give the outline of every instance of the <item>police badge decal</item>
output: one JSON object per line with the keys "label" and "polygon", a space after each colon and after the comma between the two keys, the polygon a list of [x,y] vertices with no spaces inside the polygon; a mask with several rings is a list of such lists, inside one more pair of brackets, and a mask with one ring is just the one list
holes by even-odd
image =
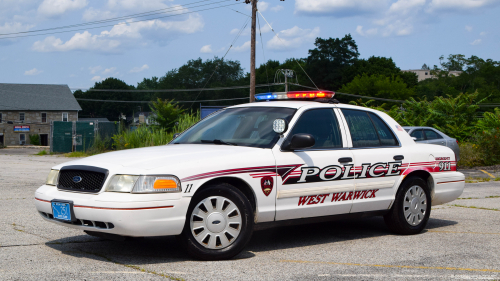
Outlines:
{"label": "police badge decal", "polygon": [[261,178],[261,186],[263,193],[267,196],[271,193],[274,185],[274,182],[273,177],[269,176],[268,176]]}

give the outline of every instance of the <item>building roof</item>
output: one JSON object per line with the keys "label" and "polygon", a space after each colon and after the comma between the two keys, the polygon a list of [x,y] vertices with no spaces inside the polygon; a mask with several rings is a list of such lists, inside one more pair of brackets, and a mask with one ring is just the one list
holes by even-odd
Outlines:
{"label": "building roof", "polygon": [[0,110],[24,110],[28,111],[33,110],[44,110],[48,111],[53,110],[78,111],[82,110],[80,106],[67,85],[35,84],[16,84],[0,83]]}

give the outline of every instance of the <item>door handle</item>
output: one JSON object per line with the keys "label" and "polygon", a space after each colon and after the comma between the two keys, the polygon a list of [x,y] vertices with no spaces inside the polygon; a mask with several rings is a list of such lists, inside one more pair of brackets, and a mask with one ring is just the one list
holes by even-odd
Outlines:
{"label": "door handle", "polygon": [[338,162],[342,163],[353,162],[353,159],[350,157],[341,157],[343,158],[339,158],[338,161]]}
{"label": "door handle", "polygon": [[392,158],[395,160],[403,160],[404,158],[404,156],[402,155],[396,155]]}

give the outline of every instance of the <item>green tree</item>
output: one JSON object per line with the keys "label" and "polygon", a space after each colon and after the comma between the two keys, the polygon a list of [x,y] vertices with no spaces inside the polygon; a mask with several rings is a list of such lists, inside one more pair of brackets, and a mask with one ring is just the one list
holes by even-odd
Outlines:
{"label": "green tree", "polygon": [[309,55],[307,59],[307,66],[306,70],[319,88],[328,89],[339,89],[342,84],[342,74],[345,68],[354,64],[359,56],[358,47],[355,41],[349,33],[342,38],[330,38],[328,39],[316,38],[315,43],[316,48],[309,50]]}
{"label": "green tree", "polygon": [[[375,74],[370,76],[366,74],[356,76],[350,83],[343,86],[339,91],[344,93],[375,97],[398,100],[406,100],[413,96],[414,96],[414,88],[408,88],[400,76],[393,76],[395,75],[389,77],[381,74]],[[394,103],[387,103],[386,107],[389,106],[394,105]],[[344,99],[345,95],[340,98]]]}
{"label": "green tree", "polygon": [[181,108],[171,100],[162,100],[159,98],[151,104],[151,109],[153,113],[153,119],[157,124],[157,126],[170,132],[176,124],[175,124],[179,119],[180,115],[185,111]]}
{"label": "green tree", "polygon": [[[150,95],[127,92],[108,92],[92,91],[92,89],[132,90],[136,87],[127,84],[122,80],[115,78],[108,78],[100,82],[96,82],[94,86],[90,88],[91,90],[83,92],[79,90],[74,92],[74,96],[77,98],[89,99],[106,100],[137,101],[148,101],[152,98]],[[122,113],[128,116],[132,115],[134,111],[139,111],[139,107],[144,108],[145,104],[143,103],[127,103],[105,102],[88,101],[78,100],[79,103],[82,108],[82,112],[78,113],[80,117],[105,117],[111,120],[118,120],[119,115]]]}

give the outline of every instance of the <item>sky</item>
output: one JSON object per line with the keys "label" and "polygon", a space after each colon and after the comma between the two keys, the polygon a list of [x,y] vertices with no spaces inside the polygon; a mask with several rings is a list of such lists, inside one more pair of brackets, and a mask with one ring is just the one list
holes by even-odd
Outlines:
{"label": "sky", "polygon": [[[180,67],[191,59],[211,59],[217,56],[239,61],[246,72],[250,69],[250,23],[242,30],[251,13],[251,6],[242,1],[226,0],[0,0],[0,83],[66,84],[73,89],[86,89],[108,77],[116,77],[135,87],[145,77],[162,77],[167,71]],[[341,38],[350,33],[358,45],[361,59],[373,56],[392,57],[400,69],[419,69],[423,64],[438,65],[440,55],[461,54],[500,61],[500,0],[284,0],[262,0],[258,2],[259,20],[256,55],[257,66],[269,59],[283,61],[290,57],[301,58],[307,57],[309,49],[313,49],[315,38]],[[69,28],[60,27],[77,25]]]}

